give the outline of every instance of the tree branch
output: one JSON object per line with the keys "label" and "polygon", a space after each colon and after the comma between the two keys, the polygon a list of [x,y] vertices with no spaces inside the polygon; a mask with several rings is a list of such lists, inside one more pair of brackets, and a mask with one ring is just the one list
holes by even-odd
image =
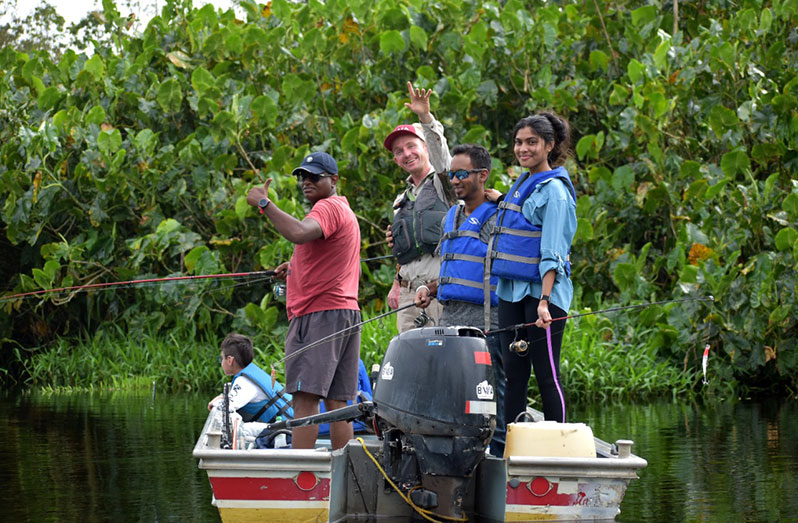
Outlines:
{"label": "tree branch", "polygon": [[595,7],[601,22],[603,32],[607,41],[608,46],[610,50],[614,65],[618,66],[616,62],[617,58],[617,54],[612,45],[611,40],[608,34],[601,10],[598,4],[597,0],[593,0]]}

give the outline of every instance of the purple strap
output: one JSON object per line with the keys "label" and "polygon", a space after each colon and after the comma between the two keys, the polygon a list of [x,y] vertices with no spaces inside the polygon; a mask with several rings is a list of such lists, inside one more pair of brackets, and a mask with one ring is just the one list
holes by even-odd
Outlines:
{"label": "purple strap", "polygon": [[562,409],[562,422],[565,423],[565,404],[563,395],[561,387],[558,379],[554,361],[551,337],[550,326],[546,328],[547,340],[548,351],[550,364],[553,377],[560,398]]}

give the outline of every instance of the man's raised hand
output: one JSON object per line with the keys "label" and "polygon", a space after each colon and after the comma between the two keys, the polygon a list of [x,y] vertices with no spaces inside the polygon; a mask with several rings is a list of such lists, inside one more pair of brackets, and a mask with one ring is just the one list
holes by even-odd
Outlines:
{"label": "man's raised hand", "polygon": [[432,118],[429,99],[432,93],[432,89],[414,89],[412,82],[408,81],[407,84],[411,102],[404,105],[417,115],[422,123],[432,123]]}
{"label": "man's raised hand", "polygon": [[247,195],[247,203],[253,207],[257,207],[260,200],[264,198],[268,199],[268,189],[272,181],[272,178],[268,178],[265,183],[261,186],[253,186],[249,191]]}

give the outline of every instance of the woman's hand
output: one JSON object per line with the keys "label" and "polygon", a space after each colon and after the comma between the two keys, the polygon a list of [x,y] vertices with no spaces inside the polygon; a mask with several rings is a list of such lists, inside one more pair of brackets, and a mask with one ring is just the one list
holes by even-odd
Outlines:
{"label": "woman's hand", "polygon": [[538,315],[538,319],[536,320],[535,325],[536,326],[543,329],[547,329],[551,324],[552,320],[548,305],[548,301],[540,300],[538,306],[537,311]]}
{"label": "woman's hand", "polygon": [[487,201],[493,202],[497,202],[502,195],[502,193],[495,189],[490,188],[492,189],[485,189],[485,197]]}

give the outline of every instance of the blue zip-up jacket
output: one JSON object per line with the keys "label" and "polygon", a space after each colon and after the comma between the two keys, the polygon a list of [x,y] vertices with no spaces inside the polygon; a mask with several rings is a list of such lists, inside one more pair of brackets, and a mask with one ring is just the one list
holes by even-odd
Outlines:
{"label": "blue zip-up jacket", "polygon": [[[475,209],[463,222],[459,228],[455,230],[457,213],[461,211],[459,204],[451,207],[446,216],[441,246],[441,254],[442,262],[439,281],[438,300],[455,300],[483,304],[485,300],[484,287],[487,246],[480,238],[481,227],[497,210],[497,203],[485,202]],[[490,276],[490,301],[492,306],[497,306],[498,300],[495,291],[498,280],[497,276]]]}

